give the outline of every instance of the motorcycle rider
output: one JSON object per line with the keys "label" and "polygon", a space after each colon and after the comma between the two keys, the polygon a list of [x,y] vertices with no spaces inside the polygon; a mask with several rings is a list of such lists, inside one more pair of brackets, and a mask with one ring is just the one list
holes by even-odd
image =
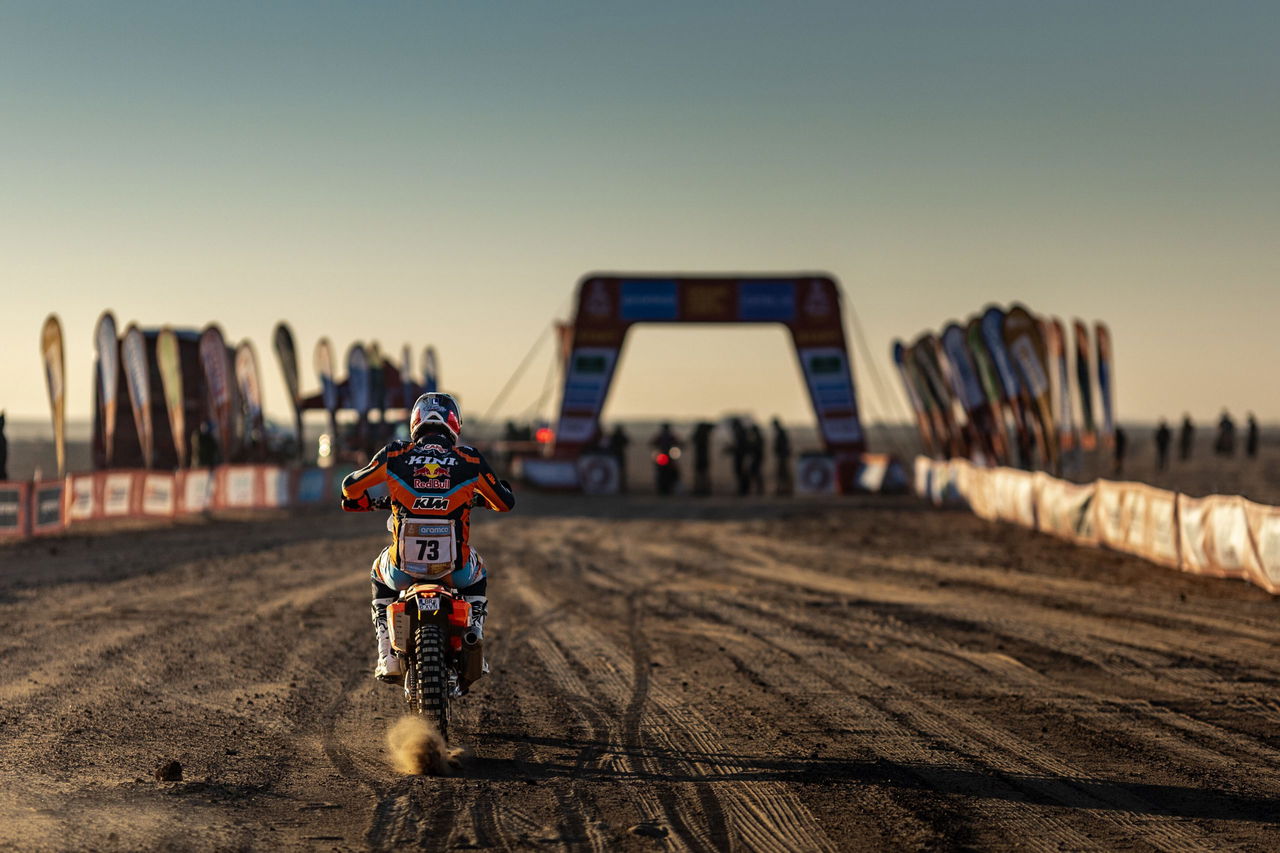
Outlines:
{"label": "motorcycle rider", "polygon": [[[472,447],[458,444],[462,424],[458,403],[447,393],[427,393],[417,398],[410,415],[410,440],[394,440],[376,453],[369,464],[344,478],[342,509],[354,512],[372,510],[367,489],[386,481],[392,505],[388,525],[393,541],[372,561],[372,616],[379,654],[374,677],[396,683],[403,675],[402,663],[391,647],[387,624],[387,607],[396,600],[397,592],[420,582],[433,581],[452,587],[471,605],[474,631],[482,638],[487,605],[487,571],[481,555],[469,545],[470,515],[472,505],[485,505],[500,512],[511,511],[516,500],[508,482],[499,478],[482,455]],[[405,522],[416,518],[447,519],[453,523],[451,539],[409,540]]]}

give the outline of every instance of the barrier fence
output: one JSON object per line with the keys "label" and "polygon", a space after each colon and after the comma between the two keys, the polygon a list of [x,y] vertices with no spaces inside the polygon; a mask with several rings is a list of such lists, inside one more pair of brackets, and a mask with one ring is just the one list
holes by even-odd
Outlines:
{"label": "barrier fence", "polygon": [[0,482],[0,539],[54,534],[90,521],[133,518],[170,518],[215,510],[302,507],[328,504],[339,498],[341,479],[332,469],[310,468],[289,468],[267,465],[232,465],[206,469],[194,469],[171,472],[123,470],[68,474],[65,479],[28,482]]}
{"label": "barrier fence", "polygon": [[1157,564],[1193,574],[1244,579],[1274,594],[1280,594],[1280,508],[1255,503],[1239,496],[1212,496],[1197,498],[1139,483],[1101,480],[1085,485],[1066,482],[1047,475],[1006,468],[981,468],[965,460],[938,461],[921,456],[915,459],[914,491],[938,506],[966,506],[981,518],[1015,523],[1084,545],[1101,546],[1141,557]]}

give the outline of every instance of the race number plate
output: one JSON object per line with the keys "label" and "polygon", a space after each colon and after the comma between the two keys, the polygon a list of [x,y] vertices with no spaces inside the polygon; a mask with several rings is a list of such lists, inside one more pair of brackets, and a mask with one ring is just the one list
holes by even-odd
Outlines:
{"label": "race number plate", "polygon": [[400,552],[402,568],[411,575],[439,576],[452,570],[454,559],[454,523],[453,519],[425,520],[407,519],[401,523]]}

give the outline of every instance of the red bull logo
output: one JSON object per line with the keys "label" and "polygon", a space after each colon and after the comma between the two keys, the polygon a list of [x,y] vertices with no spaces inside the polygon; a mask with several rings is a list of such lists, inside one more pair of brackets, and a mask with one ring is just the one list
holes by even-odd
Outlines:
{"label": "red bull logo", "polygon": [[450,484],[449,470],[445,465],[437,463],[426,463],[414,469],[413,473],[414,479],[414,488],[421,489],[429,489],[448,488]]}

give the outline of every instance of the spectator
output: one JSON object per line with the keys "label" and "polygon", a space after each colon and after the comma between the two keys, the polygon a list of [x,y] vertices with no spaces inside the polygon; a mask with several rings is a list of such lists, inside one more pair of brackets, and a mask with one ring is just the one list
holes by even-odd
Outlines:
{"label": "spectator", "polygon": [[1233,420],[1225,408],[1219,420],[1218,433],[1215,443],[1215,452],[1224,457],[1230,457],[1234,455],[1235,437],[1236,428]]}
{"label": "spectator", "polygon": [[1248,458],[1256,458],[1259,444],[1259,427],[1256,418],[1251,411],[1247,417],[1246,448],[1246,454]]}
{"label": "spectator", "polygon": [[741,420],[733,417],[730,422],[732,441],[726,450],[732,457],[733,469],[738,495],[747,495],[749,487],[746,462],[748,440],[746,430]]}
{"label": "spectator", "polygon": [[608,439],[607,448],[616,460],[618,465],[620,490],[625,493],[628,489],[627,464],[627,449],[630,443],[630,438],[621,424],[616,424]]}
{"label": "spectator", "polygon": [[213,434],[212,425],[206,420],[200,425],[197,443],[197,454],[196,458],[198,467],[214,467],[218,462],[219,450],[217,441]]}
{"label": "spectator", "polygon": [[1162,418],[1155,433],[1155,442],[1157,462],[1157,470],[1162,471],[1166,470],[1169,450],[1172,437],[1172,433],[1166,420]]}
{"label": "spectator", "polygon": [[764,490],[763,466],[764,448],[764,441],[763,434],[758,425],[752,423],[746,430],[746,452],[744,460],[744,465],[746,469],[747,487],[748,492],[753,491],[757,494],[763,494]]}
{"label": "spectator", "polygon": [[775,463],[776,481],[776,494],[781,495],[790,495],[793,489],[791,473],[791,445],[788,433],[779,418],[775,416],[772,420],[773,438],[773,451]]}
{"label": "spectator", "polygon": [[714,428],[714,424],[707,422],[699,422],[695,427],[692,439],[694,458],[694,495],[707,495],[711,494],[710,465],[710,441]]}
{"label": "spectator", "polygon": [[4,411],[0,410],[0,481],[6,481],[8,478],[7,463],[8,453],[8,445],[7,438],[5,434],[6,416]]}
{"label": "spectator", "polygon": [[654,453],[655,476],[658,494],[671,494],[679,487],[679,475],[677,461],[680,455],[680,441],[669,424],[664,422],[651,442]]}
{"label": "spectator", "polygon": [[1127,449],[1127,435],[1125,431],[1122,427],[1117,426],[1114,437],[1114,476],[1118,477],[1123,476],[1124,461]]}
{"label": "spectator", "polygon": [[1195,426],[1189,414],[1184,414],[1180,430],[1179,441],[1180,461],[1188,461],[1191,457],[1193,449]]}

